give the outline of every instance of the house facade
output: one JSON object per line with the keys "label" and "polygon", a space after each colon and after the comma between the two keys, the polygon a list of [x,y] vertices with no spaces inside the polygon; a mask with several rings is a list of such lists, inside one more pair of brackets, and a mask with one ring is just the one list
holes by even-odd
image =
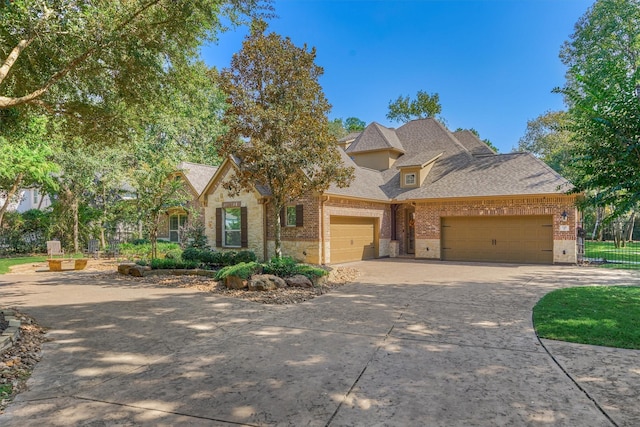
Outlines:
{"label": "house facade", "polygon": [[202,192],[217,170],[218,167],[189,162],[181,162],[178,166],[176,172],[172,178],[181,180],[188,198],[184,205],[173,207],[168,209],[166,214],[161,220],[158,232],[158,239],[178,243],[182,242],[183,238],[183,232],[189,221],[196,217],[200,219],[204,218],[204,209],[199,200],[199,196]]}
{"label": "house facade", "polygon": [[229,196],[222,184],[233,179],[238,166],[237,159],[229,158],[216,171],[200,194],[209,244],[219,250],[251,250],[264,260],[274,255],[274,215],[280,216],[283,253],[307,262],[319,264],[338,263],[389,256],[399,256],[441,260],[553,264],[576,262],[576,229],[578,214],[570,184],[540,160],[527,153],[496,154],[470,131],[451,132],[433,118],[410,121],[396,130],[373,123],[358,134],[352,134],[340,141],[339,149],[345,164],[354,168],[354,179],[348,188],[331,187],[321,194],[310,194],[289,204],[283,212],[275,213],[270,205],[269,190],[257,187],[238,196]]}

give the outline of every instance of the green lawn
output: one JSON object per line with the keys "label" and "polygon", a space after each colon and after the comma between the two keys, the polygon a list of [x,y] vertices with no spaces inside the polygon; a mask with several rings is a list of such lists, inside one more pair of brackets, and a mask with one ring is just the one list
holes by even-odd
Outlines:
{"label": "green lawn", "polygon": [[589,259],[599,261],[603,260],[607,262],[602,266],[617,268],[627,268],[640,269],[640,243],[636,242],[627,242],[625,246],[617,249],[612,241],[585,241],[585,257]]}
{"label": "green lawn", "polygon": [[591,286],[556,290],[544,296],[533,309],[534,326],[538,335],[542,338],[586,344],[633,349],[640,349],[640,287],[630,286]]}
{"label": "green lawn", "polygon": [[6,258],[0,258],[0,274],[4,274],[9,272],[9,267],[16,265],[23,264],[33,263],[46,261],[47,257],[45,256],[24,256],[26,257]]}

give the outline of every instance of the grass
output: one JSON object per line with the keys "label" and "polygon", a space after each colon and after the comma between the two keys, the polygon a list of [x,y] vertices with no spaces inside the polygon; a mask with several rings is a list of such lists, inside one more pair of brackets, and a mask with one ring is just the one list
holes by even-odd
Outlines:
{"label": "grass", "polygon": [[13,390],[12,384],[0,384],[0,399],[3,399],[11,395],[12,393],[12,388]]}
{"label": "grass", "polygon": [[640,321],[640,287],[632,286],[590,286],[556,290],[544,296],[534,308],[533,313],[534,325],[538,335],[542,338],[585,344],[632,349],[640,349],[640,329],[638,325]]}
{"label": "grass", "polygon": [[598,261],[604,260],[606,263],[601,265],[610,268],[617,268],[640,269],[640,242],[627,242],[625,247],[616,248],[614,242],[610,241],[589,241],[585,241],[585,258],[592,259]]}
{"label": "grass", "polygon": [[47,257],[45,256],[24,256],[26,257],[6,258],[0,258],[0,274],[5,274],[9,272],[9,267],[16,265],[32,263],[33,262],[41,262],[46,261]]}

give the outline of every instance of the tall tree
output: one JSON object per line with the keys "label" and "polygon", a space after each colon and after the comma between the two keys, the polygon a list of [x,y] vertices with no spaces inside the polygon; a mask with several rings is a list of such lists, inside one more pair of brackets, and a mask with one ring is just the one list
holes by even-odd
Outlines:
{"label": "tall tree", "polygon": [[364,130],[366,126],[366,123],[362,120],[358,118],[354,117],[349,117],[344,120],[344,125],[345,129],[349,132],[359,132]]}
{"label": "tall tree", "polygon": [[553,169],[569,179],[570,168],[572,161],[572,150],[573,144],[571,131],[569,129],[569,118],[566,112],[562,111],[549,111],[536,118],[528,121],[525,134],[519,141],[517,150],[531,153],[542,160]]}
{"label": "tall tree", "polygon": [[415,99],[411,99],[409,96],[404,97],[400,96],[394,101],[390,101],[388,106],[389,110],[388,114],[386,115],[387,119],[399,122],[407,122],[416,119],[432,117],[442,120],[442,117],[439,116],[442,110],[438,93],[429,94],[423,90],[418,91]]}
{"label": "tall tree", "polygon": [[43,108],[45,112],[66,115],[70,133],[77,134],[83,131],[104,143],[104,134],[110,135],[112,141],[114,129],[127,130],[119,126],[123,103],[143,108],[151,101],[165,98],[164,82],[168,72],[177,64],[187,64],[197,57],[202,43],[214,39],[217,32],[223,29],[222,19],[227,18],[235,24],[248,15],[268,13],[270,0],[199,0],[185,1],[163,0],[121,0],[105,1],[71,0],[63,1],[14,0],[0,2],[0,110],[28,105]]}
{"label": "tall tree", "polygon": [[[335,137],[330,134],[327,116],[330,108],[318,80],[324,71],[315,62],[316,53],[314,48],[298,47],[289,39],[274,33],[266,34],[266,23],[259,21],[254,23],[240,51],[233,56],[230,67],[221,73],[221,87],[228,95],[228,108],[223,119],[229,130],[220,141],[220,154],[225,156],[236,155],[242,162],[236,180],[225,182],[224,187],[232,193],[252,190],[257,184],[267,186],[271,192],[271,205],[276,214],[290,201],[310,192],[326,190],[332,182],[345,187],[350,181],[353,171],[343,165],[338,150]],[[275,255],[281,257],[281,232],[279,217],[274,214],[275,244]]]}
{"label": "tall tree", "polygon": [[564,94],[568,107],[569,124],[574,138],[574,167],[580,178],[575,183],[580,190],[594,190],[595,202],[602,206],[610,205],[615,207],[613,217],[621,214],[634,207],[640,199],[640,102],[637,89],[640,82],[640,3],[636,0],[599,0],[580,18],[570,39],[563,46],[560,57],[568,68],[565,86],[558,90]]}
{"label": "tall tree", "polygon": [[6,109],[0,115],[0,226],[2,223],[3,217],[11,202],[15,201],[20,189],[27,187],[39,187],[45,184],[54,185],[51,173],[58,170],[57,164],[51,159],[57,147],[56,142],[49,137],[49,129],[52,125],[47,117],[40,115],[31,115],[16,109]]}

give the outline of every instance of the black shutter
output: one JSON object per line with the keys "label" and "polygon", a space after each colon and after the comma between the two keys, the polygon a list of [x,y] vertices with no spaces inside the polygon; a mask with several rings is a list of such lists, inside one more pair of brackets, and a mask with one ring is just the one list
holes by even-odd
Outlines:
{"label": "black shutter", "polygon": [[215,243],[216,247],[222,247],[222,208],[216,208],[215,219],[216,222],[215,227],[216,232],[215,233]]}
{"label": "black shutter", "polygon": [[304,223],[303,216],[303,205],[296,205],[296,227],[303,227]]}
{"label": "black shutter", "polygon": [[286,226],[286,208],[282,208],[280,211],[279,215],[280,219],[280,224],[282,227]]}
{"label": "black shutter", "polygon": [[248,246],[248,222],[247,207],[241,207],[241,247],[243,248],[247,248]]}

